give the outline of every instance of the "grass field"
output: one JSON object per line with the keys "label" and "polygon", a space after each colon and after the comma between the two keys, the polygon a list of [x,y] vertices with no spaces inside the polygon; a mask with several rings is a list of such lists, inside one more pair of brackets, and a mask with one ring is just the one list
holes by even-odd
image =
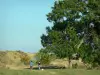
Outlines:
{"label": "grass field", "polygon": [[44,71],[40,70],[31,70],[33,71],[28,70],[24,69],[26,70],[16,70],[4,69],[0,69],[0,75],[100,75],[100,70],[89,70],[75,69],[52,69],[42,70]]}

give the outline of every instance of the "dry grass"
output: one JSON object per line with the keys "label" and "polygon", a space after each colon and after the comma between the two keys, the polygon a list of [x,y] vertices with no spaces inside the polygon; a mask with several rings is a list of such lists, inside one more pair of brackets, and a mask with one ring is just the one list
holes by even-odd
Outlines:
{"label": "dry grass", "polygon": [[[63,67],[64,67],[68,68],[69,64],[67,59],[57,59],[53,61],[49,64],[56,66]],[[83,62],[82,63],[81,59],[77,60],[71,60],[71,66],[72,68],[72,64],[76,64],[77,62],[78,68],[85,68],[85,66]]]}
{"label": "dry grass", "polygon": [[33,58],[35,54],[29,53],[20,52],[16,51],[0,51],[0,67],[4,67],[12,69],[18,69],[16,68],[21,69],[24,67],[26,66],[21,62],[21,56],[25,54],[26,54],[32,59]]}
{"label": "dry grass", "polygon": [[[25,53],[26,54],[31,58],[29,59],[33,59],[33,57],[37,54],[27,53],[26,53],[18,51],[0,51],[0,65],[1,67],[5,67],[11,69],[22,69],[26,67],[29,67],[29,64],[28,66],[24,65],[21,61],[21,55],[22,57]],[[49,64],[52,65],[60,67],[68,67],[68,60],[66,59],[56,59],[54,60]],[[71,65],[77,63],[79,67],[80,67],[84,68],[84,64],[79,60],[75,61],[77,60],[72,60],[71,63]]]}

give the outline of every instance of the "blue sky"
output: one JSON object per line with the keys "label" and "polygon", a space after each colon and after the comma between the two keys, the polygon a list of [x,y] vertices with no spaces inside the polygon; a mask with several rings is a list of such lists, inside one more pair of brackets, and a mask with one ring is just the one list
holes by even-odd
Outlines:
{"label": "blue sky", "polygon": [[51,10],[52,5],[53,7],[54,0],[0,0],[0,50],[22,50],[26,52],[35,52],[39,51],[40,48],[42,48],[40,36],[44,33],[46,33],[45,28],[47,26],[51,26],[52,24],[47,21],[47,19],[46,14],[50,12]]}

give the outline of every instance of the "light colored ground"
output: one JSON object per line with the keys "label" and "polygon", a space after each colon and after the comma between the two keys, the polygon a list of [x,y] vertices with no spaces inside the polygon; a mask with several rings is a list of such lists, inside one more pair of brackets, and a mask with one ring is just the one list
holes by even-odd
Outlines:
{"label": "light colored ground", "polygon": [[[68,67],[69,64],[67,59],[57,59],[53,61],[49,64],[57,66],[61,67],[59,66]],[[85,66],[81,60],[81,59],[77,60],[71,60],[71,68],[73,63],[74,64],[77,63],[80,68],[86,67]]]}

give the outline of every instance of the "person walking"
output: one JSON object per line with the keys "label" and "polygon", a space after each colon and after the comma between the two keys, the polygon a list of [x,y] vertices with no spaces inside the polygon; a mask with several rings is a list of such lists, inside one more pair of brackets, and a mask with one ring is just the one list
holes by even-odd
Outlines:
{"label": "person walking", "polygon": [[30,61],[30,70],[34,69],[33,68],[33,63],[34,62]]}
{"label": "person walking", "polygon": [[40,66],[41,64],[39,60],[38,65],[39,71],[41,69]]}

